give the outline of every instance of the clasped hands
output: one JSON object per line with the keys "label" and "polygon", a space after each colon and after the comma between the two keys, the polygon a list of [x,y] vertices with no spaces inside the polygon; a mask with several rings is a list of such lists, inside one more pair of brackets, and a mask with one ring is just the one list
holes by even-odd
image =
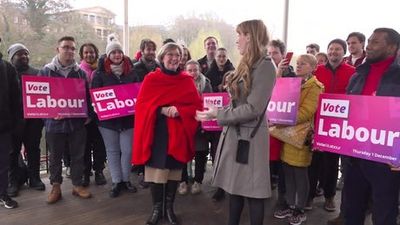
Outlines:
{"label": "clasped hands", "polygon": [[197,121],[202,121],[200,122],[216,119],[218,110],[218,108],[211,104],[205,106],[209,109],[202,111],[196,111],[196,117],[195,117]]}

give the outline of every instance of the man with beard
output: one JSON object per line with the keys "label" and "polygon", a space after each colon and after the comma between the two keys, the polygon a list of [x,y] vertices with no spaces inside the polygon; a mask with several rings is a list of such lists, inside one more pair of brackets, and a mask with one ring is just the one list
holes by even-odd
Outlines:
{"label": "man with beard", "polygon": [[16,72],[12,65],[2,59],[2,55],[0,52],[0,204],[9,209],[18,207],[18,203],[10,198],[7,192],[10,153],[12,150],[12,140],[11,138],[12,132],[18,120],[22,119],[21,110],[20,94]]}
{"label": "man with beard", "polygon": [[156,57],[156,50],[157,46],[156,46],[155,42],[149,39],[143,39],[141,42],[140,47],[141,57],[138,62],[137,61],[134,65],[134,69],[136,72],[140,82],[142,82],[143,81],[145,76],[150,72],[154,71],[157,67],[159,67],[155,59]]}
{"label": "man with beard", "polygon": [[218,46],[218,40],[214,37],[212,36],[208,36],[210,37],[205,38],[204,43],[204,48],[206,51],[206,55],[200,59],[198,61],[200,65],[201,72],[202,74],[206,74],[211,65],[212,62],[214,61],[216,53]]}
{"label": "man with beard", "polygon": [[[156,50],[157,46],[156,46],[155,42],[149,39],[143,39],[140,45],[140,49],[141,57],[138,62],[135,63],[133,69],[136,72],[139,82],[142,82],[147,74],[153,71],[155,71],[155,69],[159,67],[159,66],[156,60]],[[144,188],[148,188],[149,184],[148,183],[144,181],[144,166],[140,165],[141,166],[134,166],[134,170],[136,170],[138,175],[139,182],[139,187]]]}
{"label": "man with beard", "polygon": [[[372,219],[374,225],[396,225],[396,218],[398,214],[398,203],[400,183],[400,167],[395,168],[386,164],[357,158],[350,158],[350,164],[345,174],[344,189],[344,194],[346,199],[346,203],[344,207],[344,213],[345,225],[365,224],[364,223],[368,201],[372,196]],[[390,28],[377,28],[370,37],[366,49],[366,62],[358,67],[347,88],[347,93],[357,95],[390,96],[400,97],[400,71],[399,58],[395,58],[400,45],[400,34],[396,31]]]}
{"label": "man with beard", "polygon": [[[10,157],[9,186],[7,191],[9,196],[14,197],[18,195],[19,189],[21,184],[22,174],[17,172],[20,170],[19,163],[21,148],[23,143],[27,154],[29,187],[41,191],[45,190],[45,186],[40,177],[40,156],[41,152],[40,147],[40,142],[42,135],[43,123],[43,119],[27,119],[18,124],[12,136],[13,151],[11,152]],[[8,49],[9,60],[15,68],[17,72],[17,76],[20,84],[22,83],[21,79],[23,75],[37,75],[39,71],[29,65],[30,52],[25,45],[17,43],[10,46]],[[22,103],[22,98],[18,100]]]}
{"label": "man with beard", "polygon": [[[343,58],[346,52],[347,47],[345,41],[340,39],[333,39],[328,45],[327,53],[328,57],[328,62],[324,65],[318,66],[315,72],[317,79],[325,85],[325,93],[338,94],[345,94],[347,86],[351,77],[355,71],[354,67],[343,62]],[[322,162],[323,180],[322,187],[324,191],[325,200],[324,209],[329,212],[332,212],[336,210],[334,199],[336,192],[336,184],[338,176],[338,169],[339,155],[334,153],[324,152],[318,153],[313,155],[313,161],[319,162]],[[310,184],[309,200],[312,204],[312,201],[315,196],[315,189],[317,184],[318,170],[312,168],[313,166],[313,162],[312,163],[309,174]]]}

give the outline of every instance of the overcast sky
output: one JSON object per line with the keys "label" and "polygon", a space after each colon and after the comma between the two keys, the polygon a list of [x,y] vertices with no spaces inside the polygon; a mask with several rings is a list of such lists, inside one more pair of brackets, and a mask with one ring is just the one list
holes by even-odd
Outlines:
{"label": "overcast sky", "polygon": [[[346,39],[349,32],[356,31],[364,33],[368,38],[376,27],[391,27],[400,32],[400,0],[382,0],[374,1],[352,0],[290,0],[289,18],[288,49],[298,54],[304,53],[306,45],[312,42],[316,42],[321,46],[321,50],[325,51],[330,40],[337,38]],[[244,0],[240,1],[224,0],[188,0],[184,1],[180,0],[157,1],[129,0],[129,25],[172,25],[175,17],[182,15],[187,17],[191,15],[210,14],[222,19],[229,24],[235,25],[246,19],[262,19],[268,28],[272,38],[282,38],[283,24],[283,0]],[[123,0],[70,0],[74,8],[81,8],[95,6],[102,6],[116,13],[116,24],[123,24]]]}

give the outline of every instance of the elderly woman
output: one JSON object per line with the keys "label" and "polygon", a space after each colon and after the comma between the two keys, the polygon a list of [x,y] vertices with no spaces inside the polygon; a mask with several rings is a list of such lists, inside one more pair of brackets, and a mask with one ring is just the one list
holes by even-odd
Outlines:
{"label": "elderly woman", "polygon": [[180,45],[173,43],[167,43],[161,48],[157,58],[160,63],[160,67],[146,76],[144,80],[136,102],[134,143],[133,152],[133,164],[145,165],[145,181],[150,182],[151,192],[153,203],[153,212],[146,224],[151,225],[157,224],[162,217],[163,213],[163,205],[164,201],[163,194],[165,189],[165,214],[170,224],[179,224],[173,210],[173,205],[178,184],[181,179],[182,173],[182,169],[193,157],[195,152],[194,145],[195,135],[198,125],[195,119],[195,112],[202,108],[201,100],[195,85],[193,78],[184,72],[180,71],[179,66],[183,52]]}

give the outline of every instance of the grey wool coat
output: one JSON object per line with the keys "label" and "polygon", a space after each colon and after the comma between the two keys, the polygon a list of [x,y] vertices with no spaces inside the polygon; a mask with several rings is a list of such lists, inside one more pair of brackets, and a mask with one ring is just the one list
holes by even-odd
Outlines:
{"label": "grey wool coat", "polygon": [[[263,120],[259,129],[254,137],[250,139],[250,135],[253,130],[270,99],[275,82],[276,77],[275,70],[270,58],[264,57],[253,65],[251,73],[252,85],[248,96],[241,96],[237,99],[235,108],[231,105],[218,111],[217,118],[218,123],[223,127],[217,150],[213,174],[213,185],[221,188],[231,194],[254,198],[267,198],[271,196],[269,164],[269,136],[267,120],[265,116],[262,117]],[[236,162],[236,156],[238,137],[235,126],[240,126],[240,139],[250,140],[250,148],[248,164],[241,164]],[[243,82],[239,80],[239,87],[243,89]]]}

